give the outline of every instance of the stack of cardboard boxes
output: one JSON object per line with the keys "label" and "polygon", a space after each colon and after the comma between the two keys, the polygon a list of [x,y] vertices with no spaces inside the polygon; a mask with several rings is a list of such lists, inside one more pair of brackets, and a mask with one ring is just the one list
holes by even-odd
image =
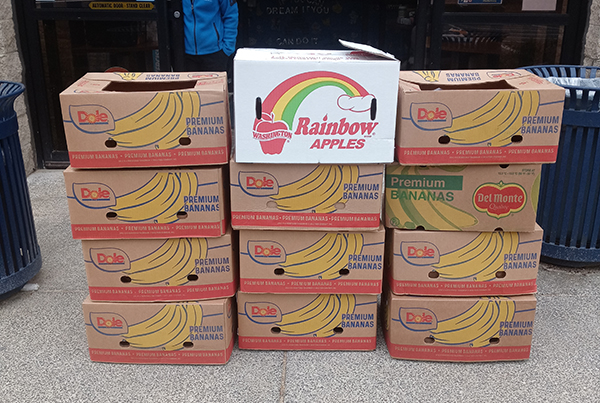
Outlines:
{"label": "stack of cardboard boxes", "polygon": [[555,162],[560,131],[564,90],[523,70],[505,71],[432,71],[404,72],[400,73],[397,151],[398,165],[388,165],[386,175],[385,224],[389,229],[387,240],[387,289],[382,300],[382,322],[390,355],[394,358],[447,361],[487,361],[524,359],[529,358],[536,304],[536,281],[543,230],[535,223],[541,168],[541,164]]}
{"label": "stack of cardboard boxes", "polygon": [[376,348],[377,295],[381,293],[383,272],[384,232],[381,222],[384,163],[392,162],[397,94],[396,82],[399,70],[399,61],[360,51],[288,51],[257,49],[240,49],[235,58],[235,120],[236,124],[234,162],[230,164],[232,227],[240,230],[240,291],[238,295],[239,347],[243,349],[350,350],[372,350]]}
{"label": "stack of cardboard boxes", "polygon": [[228,210],[226,172],[230,146],[230,125],[226,78],[224,74],[182,73],[89,73],[61,93],[61,103],[71,165],[64,173],[74,239],[81,239],[90,294],[83,304],[90,356],[96,362],[223,364],[230,358],[235,336],[235,319],[233,298],[237,285],[237,270],[232,233],[227,227]]}

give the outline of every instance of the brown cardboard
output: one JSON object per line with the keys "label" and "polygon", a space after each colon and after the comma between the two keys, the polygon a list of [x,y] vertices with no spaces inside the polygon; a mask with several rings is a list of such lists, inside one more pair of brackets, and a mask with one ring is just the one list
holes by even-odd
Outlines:
{"label": "brown cardboard", "polygon": [[541,250],[543,231],[537,224],[535,232],[487,232],[483,233],[471,232],[458,232],[389,230],[387,244],[387,268],[391,290],[396,294],[444,296],[474,296],[531,294],[537,291],[536,281]]}
{"label": "brown cardboard", "polygon": [[192,238],[205,237],[217,237],[223,235],[226,229],[227,205],[223,184],[223,167],[210,167],[187,169],[140,169],[118,170],[76,170],[69,167],[64,172],[73,235],[74,239],[110,239],[163,238],[186,237]]}
{"label": "brown cardboard", "polygon": [[237,289],[237,260],[232,247],[232,232],[230,228],[223,237],[213,238],[131,239],[127,240],[83,240],[82,245],[90,294],[90,298],[95,301],[121,301],[126,302],[177,301],[198,300],[230,297],[234,295]]}
{"label": "brown cardboard", "polygon": [[161,167],[224,164],[228,163],[231,135],[226,74],[213,72],[187,73],[88,73],[60,94],[60,99],[65,132],[71,165],[76,168]]}
{"label": "brown cardboard", "polygon": [[117,363],[166,364],[225,364],[229,360],[233,348],[235,331],[233,298],[186,302],[160,303],[93,302],[87,297],[83,306],[90,357],[92,361]]}
{"label": "brown cardboard", "polygon": [[541,165],[496,165],[435,167],[429,166],[404,166],[395,164],[388,165],[386,170],[385,225],[389,228],[416,229],[451,231],[472,231],[483,232],[499,230],[514,232],[530,232],[535,230],[535,225],[541,169]]}
{"label": "brown cardboard", "polygon": [[400,71],[396,145],[398,162],[407,165],[444,165],[515,163],[551,163],[556,161],[564,102],[564,89],[525,70],[451,70],[447,71]]}
{"label": "brown cardboard", "polygon": [[353,231],[376,230],[380,225],[384,165],[327,165],[305,164],[300,165],[286,164],[241,164],[230,161],[232,226],[235,229],[321,230],[330,231],[344,230]]}
{"label": "brown cardboard", "polygon": [[376,346],[377,295],[343,294],[254,294],[238,292],[238,344],[240,349],[265,350],[352,350],[361,351],[374,350]]}
{"label": "brown cardboard", "polygon": [[490,361],[524,360],[529,358],[531,346],[536,305],[536,298],[532,295],[508,297],[464,297],[460,298],[434,297],[397,296],[387,290],[382,297],[382,324],[389,353],[393,358],[414,360],[475,362]]}
{"label": "brown cardboard", "polygon": [[381,226],[377,231],[354,232],[277,231],[251,230],[240,230],[240,290],[244,292],[289,294],[304,293],[380,294],[382,287],[385,229]]}

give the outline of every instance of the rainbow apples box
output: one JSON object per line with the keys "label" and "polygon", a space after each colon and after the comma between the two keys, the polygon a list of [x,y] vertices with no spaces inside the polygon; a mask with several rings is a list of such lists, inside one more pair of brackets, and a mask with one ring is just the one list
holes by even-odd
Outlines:
{"label": "rainbow apples box", "polygon": [[538,200],[541,165],[515,164],[511,165],[449,166],[405,166],[394,164],[386,167],[385,224],[388,228],[457,231],[492,232],[490,231],[531,232],[536,228],[535,220]]}
{"label": "rainbow apples box", "polygon": [[234,60],[236,75],[234,94],[236,129],[235,133],[236,163],[388,163],[393,161],[394,135],[395,130],[398,74],[401,63],[392,56],[372,48],[354,44],[356,50],[336,51],[315,50],[239,49]]}
{"label": "rainbow apples box", "polygon": [[229,298],[198,301],[162,303],[139,302],[135,303],[121,302],[93,302],[87,297],[82,304],[91,361],[117,363],[160,364],[224,364],[228,362],[233,349],[235,334],[234,303],[233,298]]}
{"label": "rainbow apples box", "polygon": [[381,321],[389,353],[393,358],[415,360],[479,362],[484,361],[497,361],[524,360],[529,358],[531,346],[536,306],[536,298],[532,295],[505,297],[462,297],[456,298],[444,297],[398,296],[387,290],[382,296],[382,316]]}
{"label": "rainbow apples box", "polygon": [[346,350],[367,351],[376,349],[377,295],[345,294],[254,294],[238,292],[237,296],[238,306],[238,344],[240,349],[263,350]]}
{"label": "rainbow apples box", "polygon": [[240,164],[232,161],[230,165],[232,228],[239,229],[323,230],[328,231],[346,230],[351,231],[375,230],[379,229],[382,206],[384,165],[326,165],[304,164]]}
{"label": "rainbow apples box", "polygon": [[398,162],[407,165],[434,165],[516,163],[551,163],[556,161],[565,93],[563,88],[524,70],[462,70],[458,71],[404,71],[400,73],[397,135],[396,142]]}
{"label": "rainbow apples box", "polygon": [[60,94],[62,114],[71,165],[76,168],[100,168],[159,167],[223,164],[228,162],[231,136],[226,73],[88,73]]}
{"label": "rainbow apples box", "polygon": [[237,288],[237,259],[232,248],[232,234],[230,228],[224,236],[216,238],[179,238],[157,239],[105,240],[83,240],[82,243],[90,297],[93,301],[120,301],[124,302],[161,301],[186,301],[229,297],[235,295]]}
{"label": "rainbow apples box", "polygon": [[223,184],[223,168],[219,166],[188,169],[140,169],[118,170],[76,170],[69,167],[64,171],[64,175],[70,213],[72,234],[74,239],[136,239],[186,237],[192,238],[207,237],[218,237],[224,234],[226,230],[227,204]]}
{"label": "rainbow apples box", "polygon": [[395,294],[450,296],[474,296],[531,294],[537,291],[536,281],[541,250],[543,231],[537,224],[535,232],[458,232],[390,230],[388,234],[387,251],[387,266],[390,287]]}
{"label": "rainbow apples box", "polygon": [[248,230],[240,230],[240,291],[259,293],[337,293],[381,294],[382,288],[385,230],[381,225],[377,231],[353,232],[278,231]]}

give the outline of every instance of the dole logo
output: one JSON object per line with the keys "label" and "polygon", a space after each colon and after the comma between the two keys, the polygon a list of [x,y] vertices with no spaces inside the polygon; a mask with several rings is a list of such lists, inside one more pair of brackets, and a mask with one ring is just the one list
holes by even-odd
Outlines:
{"label": "dole logo", "polygon": [[260,196],[258,197],[276,195],[279,191],[279,186],[276,178],[272,175],[266,172],[241,171],[238,175],[238,183],[244,192],[252,196]]}
{"label": "dole logo", "polygon": [[400,308],[399,313],[399,317],[402,324],[407,328],[414,331],[422,331],[431,330],[437,328],[437,317],[431,310],[423,308]]}
{"label": "dole logo", "polygon": [[411,265],[420,266],[426,266],[439,263],[440,254],[438,248],[433,244],[429,242],[416,242],[413,241],[409,242],[402,242],[400,245],[400,252],[405,261]]}
{"label": "dole logo", "polygon": [[102,208],[114,206],[116,203],[116,197],[111,188],[104,184],[100,183],[73,183],[72,189],[74,198],[82,205],[89,208]]}
{"label": "dole logo", "polygon": [[262,264],[276,264],[285,262],[286,258],[286,253],[284,248],[280,243],[272,241],[254,240],[250,240],[247,244],[247,248],[248,254],[255,263]]}
{"label": "dole logo", "polygon": [[442,103],[429,102],[427,103],[413,103],[410,107],[410,117],[414,125],[423,130],[436,130],[446,128],[452,126],[452,115],[450,109]]}
{"label": "dole logo", "polygon": [[281,321],[282,315],[280,308],[276,305],[272,303],[266,302],[246,302],[245,307],[245,312],[247,317],[252,321],[256,323],[263,324],[269,324],[279,322]]}
{"label": "dole logo", "polygon": [[[69,105],[70,122],[74,124],[79,130],[89,134],[104,133],[114,129],[115,126],[113,114],[106,108],[100,105]],[[69,121],[64,122],[68,123]]]}
{"label": "dole logo", "polygon": [[505,184],[502,181],[498,183],[486,183],[479,186],[475,191],[473,195],[473,203],[475,208],[479,211],[497,219],[503,218],[520,211],[525,207],[527,200],[527,195],[525,189],[520,185],[515,183]]}
{"label": "dole logo", "polygon": [[90,323],[95,330],[102,334],[107,335],[118,335],[123,334],[128,332],[128,326],[126,321],[121,315],[114,313],[90,313]]}
{"label": "dole logo", "polygon": [[90,248],[89,253],[90,260],[94,266],[100,270],[107,272],[118,272],[130,269],[131,263],[129,257],[123,250],[116,248]]}

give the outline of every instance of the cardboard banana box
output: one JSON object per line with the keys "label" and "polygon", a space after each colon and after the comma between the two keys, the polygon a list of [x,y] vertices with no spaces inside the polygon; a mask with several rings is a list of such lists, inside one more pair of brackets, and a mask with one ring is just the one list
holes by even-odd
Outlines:
{"label": "cardboard banana box", "polygon": [[450,231],[466,231],[487,232],[496,231],[519,232],[534,232],[540,181],[541,165],[512,164],[507,165],[455,166],[406,166],[394,164],[386,167],[385,216],[385,226],[390,228]]}
{"label": "cardboard banana box", "polygon": [[445,296],[474,296],[531,294],[537,291],[536,281],[541,250],[543,230],[537,225],[535,232],[458,232],[389,230],[387,242],[387,274],[392,292],[398,294]]}
{"label": "cardboard banana box", "polygon": [[396,139],[397,159],[401,164],[410,165],[525,163],[551,163],[556,161],[565,95],[564,89],[525,70],[452,70],[446,71],[400,71],[397,135]]}
{"label": "cardboard banana box", "polygon": [[202,237],[218,237],[224,234],[227,228],[226,220],[228,203],[225,199],[222,167],[210,167],[187,169],[140,169],[118,170],[77,170],[70,167],[64,171],[64,175],[71,221],[72,236],[76,239],[159,239],[179,237],[197,238]]}
{"label": "cardboard banana box", "polygon": [[317,230],[332,231],[354,231],[377,230],[380,224],[382,204],[384,165],[350,165],[286,164],[240,164],[232,161],[230,165],[232,228],[237,229]]}
{"label": "cardboard banana box", "polygon": [[90,297],[93,301],[120,301],[124,302],[161,301],[184,301],[231,297],[237,291],[237,257],[233,249],[231,228],[224,236],[216,238],[130,239],[126,240],[83,240],[82,245]]}
{"label": "cardboard banana box", "polygon": [[76,168],[164,167],[226,164],[229,159],[231,136],[226,73],[114,73],[88,73],[60,94],[63,121],[71,165]]}
{"label": "cardboard banana box", "polygon": [[198,301],[162,303],[93,302],[87,297],[83,304],[83,309],[90,356],[92,361],[117,363],[154,364],[224,364],[228,362],[233,348],[235,335],[235,311],[233,298]]}
{"label": "cardboard banana box", "polygon": [[236,74],[234,93],[236,128],[235,132],[236,162],[247,163],[345,163],[388,163],[393,161],[394,134],[396,119],[397,89],[396,85],[400,64],[393,56],[364,45],[342,42],[352,50],[295,50],[243,48],[237,51],[234,62]]}
{"label": "cardboard banana box", "polygon": [[347,294],[254,294],[238,292],[238,344],[240,349],[263,350],[352,350],[361,351],[374,350],[376,346],[377,296],[373,295]]}
{"label": "cardboard banana box", "polygon": [[532,295],[508,297],[464,297],[458,298],[436,297],[398,296],[387,290],[382,297],[382,322],[386,343],[391,357],[399,359],[436,361],[456,361],[471,362],[524,360],[529,358],[530,354],[536,307],[536,298]]}
{"label": "cardboard banana box", "polygon": [[244,292],[293,294],[300,293],[380,294],[382,287],[385,229],[381,226],[377,231],[349,232],[282,231],[244,230],[240,231],[240,290]]}

